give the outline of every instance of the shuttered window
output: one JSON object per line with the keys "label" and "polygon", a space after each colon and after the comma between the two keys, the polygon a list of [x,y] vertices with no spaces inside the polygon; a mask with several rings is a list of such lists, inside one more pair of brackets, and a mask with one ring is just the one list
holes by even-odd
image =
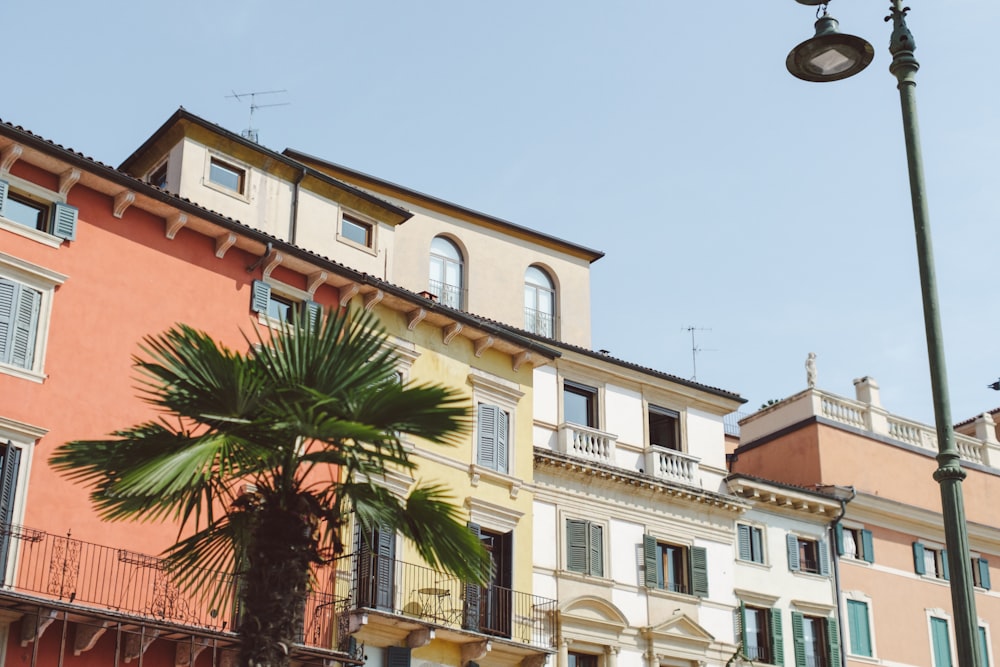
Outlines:
{"label": "shuttered window", "polygon": [[744,524],[738,524],[737,529],[738,552],[740,560],[763,564],[764,562],[763,543],[763,531],[761,528]]}
{"label": "shuttered window", "polygon": [[835,544],[838,555],[864,561],[870,563],[874,563],[874,555],[872,534],[870,530],[857,528],[847,528],[838,523],[835,528]]}
{"label": "shuttered window", "polygon": [[786,538],[789,569],[793,571],[809,572],[826,576],[830,575],[830,561],[826,541],[801,537],[789,533]]}
{"label": "shuttered window", "polygon": [[509,414],[498,406],[489,404],[479,403],[477,409],[477,422],[478,434],[477,461],[478,465],[507,474],[509,465]]}
{"label": "shuttered window", "polygon": [[298,302],[294,299],[275,295],[271,284],[262,280],[254,280],[251,287],[251,312],[258,313],[265,316],[270,320],[281,322],[289,322],[297,312],[300,317],[305,317],[311,326],[318,326],[322,316],[322,305],[310,300]]}
{"label": "shuttered window", "polygon": [[847,600],[848,629],[850,641],[850,653],[853,655],[869,657],[873,656],[871,637],[871,630],[868,603],[858,600]]}
{"label": "shuttered window", "polygon": [[734,615],[735,633],[742,655],[754,662],[761,662],[780,666],[784,665],[783,652],[782,619],[780,609],[751,606],[741,602]]}
{"label": "shuttered window", "polygon": [[8,220],[32,229],[36,229],[66,240],[75,240],[78,215],[77,208],[64,203],[53,203],[41,200],[36,196],[30,197],[13,190],[7,181],[0,180],[0,216]]}
{"label": "shuttered window", "polygon": [[795,662],[795,667],[835,667],[840,664],[840,648],[838,624],[834,618],[808,616],[794,610],[791,614]]}
{"label": "shuttered window", "polygon": [[584,520],[568,519],[566,523],[567,557],[567,570],[574,572],[596,576],[603,576],[603,526]]}
{"label": "shuttered window", "polygon": [[707,554],[705,547],[690,547],[657,541],[653,536],[646,534],[643,538],[644,581],[646,586],[700,597],[707,597],[709,592]]}
{"label": "shuttered window", "polygon": [[0,278],[0,363],[27,369],[33,369],[38,323],[42,297],[42,293],[14,280]]}
{"label": "shuttered window", "polygon": [[932,617],[930,620],[930,626],[933,656],[932,667],[952,667],[952,661],[948,621],[941,618]]}

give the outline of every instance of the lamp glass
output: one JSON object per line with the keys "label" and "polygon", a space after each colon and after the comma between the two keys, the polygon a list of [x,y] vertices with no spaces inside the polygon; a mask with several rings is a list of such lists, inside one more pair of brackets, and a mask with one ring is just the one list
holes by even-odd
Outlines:
{"label": "lamp glass", "polygon": [[801,79],[818,82],[838,80],[852,76],[866,68],[874,57],[874,48],[865,40],[855,36],[841,33],[837,30],[838,22],[826,14],[816,22],[816,36],[801,43],[790,52],[786,61],[786,66],[791,74]]}

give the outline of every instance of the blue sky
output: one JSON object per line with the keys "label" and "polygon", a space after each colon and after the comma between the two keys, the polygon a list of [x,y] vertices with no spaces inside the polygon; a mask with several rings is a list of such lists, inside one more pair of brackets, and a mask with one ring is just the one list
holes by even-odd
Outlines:
{"label": "blue sky", "polygon": [[[285,89],[288,93],[258,98],[259,103],[291,102],[257,111],[261,142],[274,150],[292,147],[607,253],[592,270],[593,348],[687,378],[692,375],[690,326],[698,327],[697,380],[743,394],[750,409],[805,388],[805,355],[817,352],[820,387],[851,396],[853,378],[868,374],[878,379],[887,410],[927,422],[933,421],[898,96],[888,65],[887,0],[833,0],[829,8],[843,29],[874,44],[877,59],[862,75],[839,83],[813,84],[792,79],[783,66],[788,50],[811,35],[815,9],[786,0],[746,3],[664,0],[358,1],[68,2],[12,2],[4,8],[4,45],[10,65],[0,118],[116,166],[179,106],[237,132],[247,126],[247,106],[225,96],[234,92]],[[995,0],[912,0],[909,20],[921,63],[917,91],[954,421],[1000,406],[1000,395],[985,387],[1000,375],[1000,314],[991,304],[999,275],[990,235],[996,228],[1000,116],[991,67],[1000,6]]]}

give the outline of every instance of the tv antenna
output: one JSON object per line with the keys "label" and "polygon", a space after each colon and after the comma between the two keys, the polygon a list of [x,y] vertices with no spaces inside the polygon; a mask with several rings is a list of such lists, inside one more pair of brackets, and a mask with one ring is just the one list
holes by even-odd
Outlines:
{"label": "tv antenna", "polygon": [[256,96],[262,95],[286,93],[288,91],[283,89],[281,90],[255,91],[246,93],[236,93],[233,90],[231,95],[227,95],[226,98],[234,98],[239,102],[243,102],[246,97],[250,97],[249,110],[249,120],[247,128],[241,132],[241,136],[258,144],[258,131],[253,125],[253,120],[254,112],[259,109],[264,108],[290,105],[290,102],[283,102],[267,104],[257,104],[255,100]]}
{"label": "tv antenna", "polygon": [[697,381],[697,353],[705,351],[715,351],[714,349],[710,349],[698,347],[696,341],[696,332],[710,331],[713,329],[707,328],[699,328],[692,325],[681,329],[684,331],[689,331],[691,338],[691,346],[693,373],[690,379],[693,381]]}

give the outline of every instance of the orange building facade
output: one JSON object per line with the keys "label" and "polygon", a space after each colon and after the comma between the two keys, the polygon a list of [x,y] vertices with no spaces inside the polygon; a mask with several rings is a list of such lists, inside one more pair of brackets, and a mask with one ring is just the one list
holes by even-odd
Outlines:
{"label": "orange building facade", "polygon": [[[881,407],[877,382],[867,377],[855,381],[856,396],[853,400],[812,387],[742,420],[740,443],[730,458],[731,470],[804,487],[835,491],[845,501],[845,512],[835,529],[843,652],[848,666],[877,664],[946,667],[957,664],[939,485],[931,478],[936,466],[936,437],[932,427],[899,417]],[[1000,628],[1000,595],[993,591],[992,580],[1000,566],[1000,523],[996,511],[1000,497],[1000,451],[993,422],[987,414],[968,423],[956,440],[968,475],[963,487],[972,555],[971,561],[984,665],[994,665],[994,648]]]}

